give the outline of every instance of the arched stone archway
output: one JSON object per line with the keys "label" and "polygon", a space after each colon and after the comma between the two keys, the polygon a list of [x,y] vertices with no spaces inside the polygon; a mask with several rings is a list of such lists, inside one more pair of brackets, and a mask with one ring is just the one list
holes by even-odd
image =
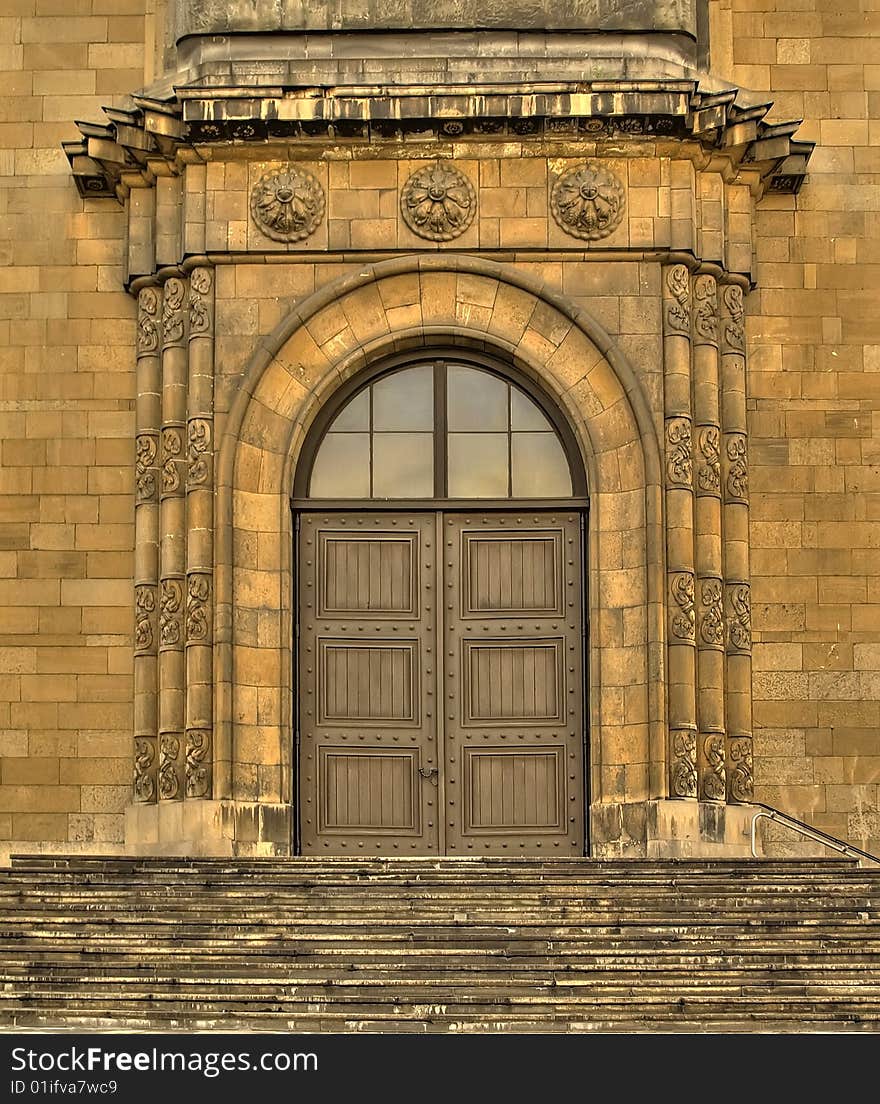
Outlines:
{"label": "arched stone archway", "polygon": [[590,490],[589,551],[591,647],[590,783],[594,812],[663,796],[665,775],[663,672],[663,554],[659,444],[639,382],[620,352],[594,318],[511,268],[482,260],[447,256],[407,258],[366,266],[309,298],[256,348],[226,425],[218,466],[216,584],[215,798],[227,804],[225,833],[271,849],[285,850],[293,785],[290,737],[295,707],[292,680],[293,609],[290,493],[301,444],[318,410],[337,387],[378,356],[443,342],[493,350],[505,354],[557,402],[572,426],[582,452]]}

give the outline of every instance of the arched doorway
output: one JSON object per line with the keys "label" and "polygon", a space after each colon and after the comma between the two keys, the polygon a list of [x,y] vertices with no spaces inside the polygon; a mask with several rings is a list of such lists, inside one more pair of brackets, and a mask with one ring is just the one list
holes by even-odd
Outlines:
{"label": "arched doorway", "polygon": [[349,381],[318,414],[303,447],[294,485],[298,609],[296,769],[299,849],[310,854],[580,855],[585,851],[586,772],[585,547],[586,480],[575,438],[563,415],[537,386],[501,360],[452,347],[428,349],[384,360]]}

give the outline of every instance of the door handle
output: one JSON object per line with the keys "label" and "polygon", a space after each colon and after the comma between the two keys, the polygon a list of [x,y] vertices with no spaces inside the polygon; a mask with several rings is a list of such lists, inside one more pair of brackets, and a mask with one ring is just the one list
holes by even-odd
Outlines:
{"label": "door handle", "polygon": [[431,781],[434,786],[438,786],[438,781],[439,769],[436,767],[421,767],[418,772],[423,779]]}

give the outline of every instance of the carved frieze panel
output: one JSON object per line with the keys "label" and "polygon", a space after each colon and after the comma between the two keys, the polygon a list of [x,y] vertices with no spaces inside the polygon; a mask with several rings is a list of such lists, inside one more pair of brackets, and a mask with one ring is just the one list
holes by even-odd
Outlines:
{"label": "carved frieze panel", "polygon": [[680,729],[670,732],[671,756],[670,787],[672,796],[679,798],[696,797],[697,789],[696,749],[697,741],[696,733],[687,729]]}
{"label": "carved frieze panel", "polygon": [[141,290],[138,297],[138,313],[136,347],[138,356],[153,354],[158,350],[159,344],[158,319],[159,311],[159,293],[155,288],[147,287]]}
{"label": "carved frieze panel", "polygon": [[689,419],[684,417],[667,418],[665,429],[666,441],[666,465],[667,485],[671,487],[682,487],[691,488],[693,479],[692,439],[691,423]]}
{"label": "carved frieze panel", "polygon": [[159,636],[161,649],[176,648],[182,646],[183,636],[182,611],[183,601],[183,589],[181,580],[174,578],[170,578],[161,580],[160,593]]}
{"label": "carved frieze panel", "polygon": [[687,570],[670,574],[669,591],[669,630],[671,643],[693,643],[695,639],[695,582],[693,574]]}
{"label": "carved frieze panel", "polygon": [[187,798],[201,798],[209,795],[211,776],[210,764],[211,736],[210,730],[200,729],[187,730],[186,737],[185,766],[185,792]]}
{"label": "carved frieze panel", "polygon": [[583,166],[569,170],[556,181],[551,192],[551,211],[556,222],[565,232],[575,237],[587,240],[599,240],[612,234],[622,221],[626,205],[625,189],[616,175],[607,168],[589,163]]}
{"label": "carved frieze panel", "polygon": [[722,351],[741,353],[745,351],[744,324],[744,305],[742,288],[737,285],[726,285],[722,292],[722,298],[726,313],[722,330]]}
{"label": "carved frieze panel", "polygon": [[187,479],[187,490],[206,485],[210,482],[211,467],[212,427],[210,419],[194,418],[189,421],[187,428],[187,458],[188,462]]}
{"label": "carved frieze panel", "polygon": [[673,301],[668,302],[664,314],[665,329],[667,334],[678,334],[689,337],[691,330],[691,299],[689,270],[683,265],[674,265],[666,269],[666,287]]}
{"label": "carved frieze panel", "polygon": [[157,463],[159,443],[157,434],[151,433],[143,433],[137,435],[135,442],[135,504],[158,501],[158,490]]}
{"label": "carved frieze panel", "polygon": [[411,175],[402,189],[400,205],[403,219],[412,232],[425,239],[436,241],[449,241],[462,235],[473,222],[477,207],[476,191],[468,177],[452,165],[438,163],[419,169]]}
{"label": "carved frieze panel", "polygon": [[699,456],[699,464],[697,476],[697,492],[703,494],[719,495],[721,487],[720,458],[720,431],[718,427],[709,425],[701,428],[697,437]]}
{"label": "carved frieze panel", "polygon": [[699,344],[717,344],[718,336],[717,293],[715,280],[712,276],[702,275],[695,278],[693,291],[694,305],[694,341]]}
{"label": "carved frieze panel", "polygon": [[702,772],[701,785],[701,797],[707,800],[718,801],[725,800],[727,785],[725,762],[725,755],[724,736],[720,733],[711,733],[703,738],[703,752],[705,763],[705,767]]}
{"label": "carved frieze panel", "polygon": [[162,496],[165,497],[179,494],[181,490],[181,477],[179,468],[182,457],[182,435],[179,427],[165,427],[162,432]]}
{"label": "carved frieze panel", "polygon": [[172,800],[180,796],[180,778],[177,765],[177,761],[180,753],[180,738],[178,734],[168,733],[162,733],[159,737],[159,766],[158,770],[159,790],[160,797],[165,800]]}
{"label": "carved frieze panel", "polygon": [[135,654],[150,654],[155,650],[156,640],[156,587],[150,584],[142,584],[135,587]]}
{"label": "carved frieze panel", "polygon": [[324,191],[319,181],[305,169],[290,166],[265,173],[252,188],[250,208],[253,220],[261,232],[270,239],[282,242],[292,242],[306,239],[316,230],[324,214],[325,202]]}
{"label": "carved frieze panel", "polygon": [[732,737],[728,742],[728,748],[730,795],[732,799],[738,802],[750,802],[754,796],[753,761],[753,745],[752,738],[748,736]]}
{"label": "carved frieze panel", "polygon": [[192,573],[187,580],[186,637],[188,643],[206,643],[210,641],[211,587],[211,576],[205,573]]}
{"label": "carved frieze panel", "polygon": [[732,654],[741,653],[750,655],[752,643],[751,610],[750,605],[750,588],[748,584],[742,583],[734,583],[727,586],[728,652]]}
{"label": "carved frieze panel", "polygon": [[725,482],[726,500],[733,502],[747,502],[749,487],[747,441],[745,434],[739,433],[731,433],[726,437],[727,474]]}
{"label": "carved frieze panel", "polygon": [[184,282],[175,276],[167,280],[164,287],[162,318],[162,339],[163,347],[179,346],[183,344],[185,332],[185,313],[184,306],[186,294]]}
{"label": "carved frieze panel", "polygon": [[213,329],[213,306],[210,294],[213,283],[212,271],[208,268],[195,268],[192,273],[190,279],[189,318],[189,334],[190,338],[197,336],[210,336]]}
{"label": "carved frieze panel", "polygon": [[721,649],[724,645],[724,627],[722,581],[717,578],[707,578],[702,580],[700,590],[700,607],[699,638],[701,645]]}
{"label": "carved frieze panel", "polygon": [[156,785],[153,769],[156,759],[156,742],[153,738],[137,737],[134,742],[134,770],[133,785],[135,802],[148,803],[154,801],[156,796]]}

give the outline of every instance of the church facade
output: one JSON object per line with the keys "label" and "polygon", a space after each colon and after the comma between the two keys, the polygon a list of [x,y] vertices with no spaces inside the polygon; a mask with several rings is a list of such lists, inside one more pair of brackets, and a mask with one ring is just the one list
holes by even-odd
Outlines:
{"label": "church facade", "polygon": [[[763,804],[867,850],[880,847],[880,658],[878,404],[875,103],[880,61],[875,14],[823,0],[671,0],[667,3],[541,5],[385,4],[84,0],[72,17],[41,0],[16,0],[4,25],[4,327],[0,531],[0,833],[5,851],[207,855],[495,855],[671,858],[749,855]],[[783,825],[765,829],[763,853],[785,855],[815,848]]]}

